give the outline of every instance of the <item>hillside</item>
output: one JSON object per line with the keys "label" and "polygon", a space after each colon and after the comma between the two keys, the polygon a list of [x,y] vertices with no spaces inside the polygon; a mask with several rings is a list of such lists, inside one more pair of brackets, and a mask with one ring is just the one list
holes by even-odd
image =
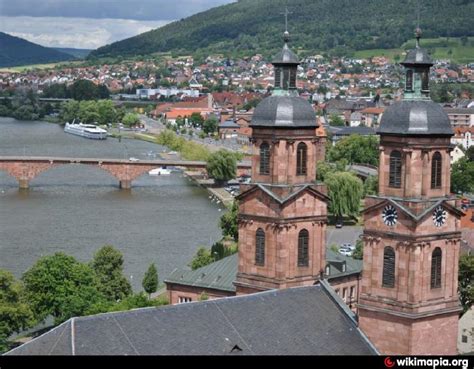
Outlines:
{"label": "hillside", "polygon": [[66,61],[76,59],[71,55],[66,54],[56,50],[38,45],[17,37],[12,36],[2,32],[0,32],[0,67],[7,67],[34,64],[48,63],[62,61]]}
{"label": "hillside", "polygon": [[90,49],[84,49],[66,48],[53,48],[54,50],[67,54],[71,55],[76,58],[83,59],[87,57],[92,50]]}
{"label": "hillside", "polygon": [[[292,0],[241,0],[235,3],[218,7],[169,24],[161,28],[99,48],[91,53],[90,57],[146,55],[157,52],[170,52],[188,54],[195,51],[240,53],[257,52],[268,54],[281,46],[281,36],[284,29],[284,21],[282,13],[287,3],[292,14],[289,19],[289,28],[295,48],[309,52],[335,50],[343,53],[353,50],[397,48],[412,37],[416,22],[416,7],[414,0]],[[423,4],[421,14],[421,26],[427,38],[473,36],[472,17],[474,13],[474,0],[420,0]]]}

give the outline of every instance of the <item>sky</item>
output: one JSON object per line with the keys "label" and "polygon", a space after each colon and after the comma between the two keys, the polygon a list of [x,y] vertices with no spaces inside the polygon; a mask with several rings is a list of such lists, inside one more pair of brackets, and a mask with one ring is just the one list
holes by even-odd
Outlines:
{"label": "sky", "polygon": [[216,6],[233,2],[236,0],[0,0],[0,31],[13,35],[44,46],[55,47],[68,47],[92,49],[157,28],[175,20],[180,19]]}

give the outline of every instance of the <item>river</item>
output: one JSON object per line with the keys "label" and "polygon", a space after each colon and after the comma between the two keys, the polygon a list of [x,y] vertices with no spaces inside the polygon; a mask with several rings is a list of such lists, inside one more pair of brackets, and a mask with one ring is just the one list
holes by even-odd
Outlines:
{"label": "river", "polygon": [[[120,190],[116,179],[98,168],[75,164],[57,167],[43,173],[30,182],[30,190],[20,191],[16,180],[0,170],[0,268],[9,270],[18,278],[42,256],[61,251],[84,262],[89,261],[101,246],[111,244],[124,254],[124,272],[137,292],[141,289],[141,281],[148,266],[153,262],[157,265],[160,282],[171,272],[188,264],[200,244],[208,246],[220,238],[218,221],[224,209],[210,201],[207,191],[197,186],[178,172],[169,176],[151,177],[146,174],[135,180],[131,191]],[[62,126],[41,122],[26,122],[0,117],[0,156],[41,156],[121,159],[131,157],[146,159],[149,151],[161,152],[163,148],[154,144],[136,140],[124,139],[120,142],[112,138],[102,141],[90,140],[64,133]]]}

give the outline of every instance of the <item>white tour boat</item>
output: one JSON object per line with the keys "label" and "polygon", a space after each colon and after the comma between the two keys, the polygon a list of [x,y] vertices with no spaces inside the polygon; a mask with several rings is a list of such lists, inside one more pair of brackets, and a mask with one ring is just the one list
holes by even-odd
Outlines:
{"label": "white tour boat", "polygon": [[66,123],[65,125],[64,132],[69,133],[83,137],[91,139],[103,140],[107,138],[108,133],[107,130],[100,128],[95,125],[91,124],[75,123],[74,121],[71,123]]}

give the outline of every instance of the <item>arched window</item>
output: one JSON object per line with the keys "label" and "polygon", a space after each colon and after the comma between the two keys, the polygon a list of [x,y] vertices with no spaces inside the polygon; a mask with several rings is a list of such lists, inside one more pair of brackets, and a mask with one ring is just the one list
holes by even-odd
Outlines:
{"label": "arched window", "polygon": [[256,265],[263,266],[265,263],[265,233],[263,229],[259,228],[256,233],[256,246],[255,263]]}
{"label": "arched window", "polygon": [[441,182],[442,176],[442,157],[440,153],[439,152],[435,152],[432,159],[432,163],[431,182],[431,188],[435,189],[436,188],[441,188],[442,184]]}
{"label": "arched window", "polygon": [[299,175],[306,175],[307,173],[307,145],[304,143],[300,143],[297,147],[297,167],[296,174]]}
{"label": "arched window", "polygon": [[389,176],[389,187],[396,188],[400,188],[401,186],[401,173],[402,165],[401,156],[401,152],[399,151],[393,150],[390,155]]}
{"label": "arched window", "polygon": [[412,70],[408,70],[406,73],[406,90],[409,91],[413,91],[413,72]]}
{"label": "arched window", "polygon": [[382,286],[385,287],[391,288],[395,287],[395,250],[391,247],[384,247],[383,270],[383,275]]}
{"label": "arched window", "polygon": [[440,248],[439,247],[434,250],[432,254],[431,271],[431,287],[432,289],[441,287],[441,270],[442,256],[442,252]]}
{"label": "arched window", "polygon": [[261,144],[260,149],[260,174],[262,174],[266,175],[270,174],[270,148],[268,143],[265,142]]}
{"label": "arched window", "polygon": [[298,241],[298,266],[301,267],[307,267],[309,264],[309,235],[308,230],[304,229],[299,232]]}

